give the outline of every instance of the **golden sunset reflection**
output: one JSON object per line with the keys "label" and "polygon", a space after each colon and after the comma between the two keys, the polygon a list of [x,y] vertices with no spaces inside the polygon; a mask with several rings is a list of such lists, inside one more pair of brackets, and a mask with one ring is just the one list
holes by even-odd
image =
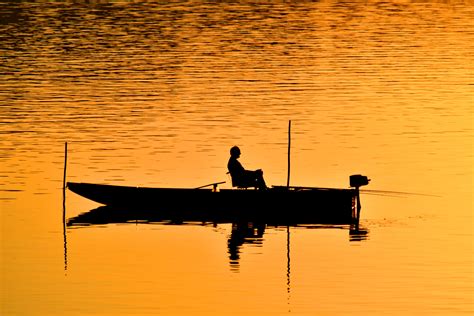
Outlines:
{"label": "golden sunset reflection", "polygon": [[[7,1],[0,5],[0,237],[0,315],[301,315],[463,315],[473,313],[473,217],[474,131],[472,73],[474,7],[467,1],[400,1],[236,2],[180,1],[176,2],[98,1],[60,3]],[[356,234],[350,226],[318,224],[285,226],[202,222],[173,222],[122,217],[113,223],[113,215],[79,225],[63,223],[63,197],[64,143],[68,142],[67,181],[160,188],[195,188],[210,183],[225,181],[220,190],[233,188],[227,168],[230,147],[239,145],[243,167],[253,170],[261,168],[268,186],[287,185],[288,123],[291,119],[291,186],[349,188],[349,176],[357,173],[370,177],[370,184],[362,189],[360,229]],[[65,219],[71,221],[101,206],[67,190]]]}

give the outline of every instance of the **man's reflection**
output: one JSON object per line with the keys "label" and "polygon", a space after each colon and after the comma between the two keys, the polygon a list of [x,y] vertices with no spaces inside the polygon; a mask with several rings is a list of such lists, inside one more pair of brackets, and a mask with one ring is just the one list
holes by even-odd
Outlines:
{"label": "man's reflection", "polygon": [[263,240],[263,235],[265,231],[266,225],[262,223],[244,222],[239,222],[235,223],[232,223],[232,231],[230,236],[228,240],[228,250],[230,262],[231,266],[238,267],[239,263],[240,246],[245,243],[254,244],[261,244]]}

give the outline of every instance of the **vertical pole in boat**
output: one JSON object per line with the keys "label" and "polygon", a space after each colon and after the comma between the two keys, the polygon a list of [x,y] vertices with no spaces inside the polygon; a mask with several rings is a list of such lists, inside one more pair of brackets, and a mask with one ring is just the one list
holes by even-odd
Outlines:
{"label": "vertical pole in boat", "polygon": [[289,188],[290,180],[290,163],[291,141],[291,120],[289,120],[288,131],[288,163],[287,184],[287,188]]}

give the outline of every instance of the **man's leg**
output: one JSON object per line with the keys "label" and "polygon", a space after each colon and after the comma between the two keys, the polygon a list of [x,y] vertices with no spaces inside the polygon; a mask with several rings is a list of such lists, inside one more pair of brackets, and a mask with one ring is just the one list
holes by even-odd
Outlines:
{"label": "man's leg", "polygon": [[256,182],[259,189],[267,189],[267,187],[265,181],[263,177],[263,171],[260,169],[255,171],[256,178]]}

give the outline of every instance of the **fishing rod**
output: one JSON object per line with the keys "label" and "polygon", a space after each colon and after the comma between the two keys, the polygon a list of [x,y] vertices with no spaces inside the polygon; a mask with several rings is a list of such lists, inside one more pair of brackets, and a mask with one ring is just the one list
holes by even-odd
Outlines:
{"label": "fishing rod", "polygon": [[363,189],[361,189],[360,192],[365,194],[380,195],[385,195],[389,196],[394,195],[392,196],[409,195],[423,196],[434,197],[442,197],[439,195],[429,194],[423,193],[405,192],[401,191],[383,190]]}

